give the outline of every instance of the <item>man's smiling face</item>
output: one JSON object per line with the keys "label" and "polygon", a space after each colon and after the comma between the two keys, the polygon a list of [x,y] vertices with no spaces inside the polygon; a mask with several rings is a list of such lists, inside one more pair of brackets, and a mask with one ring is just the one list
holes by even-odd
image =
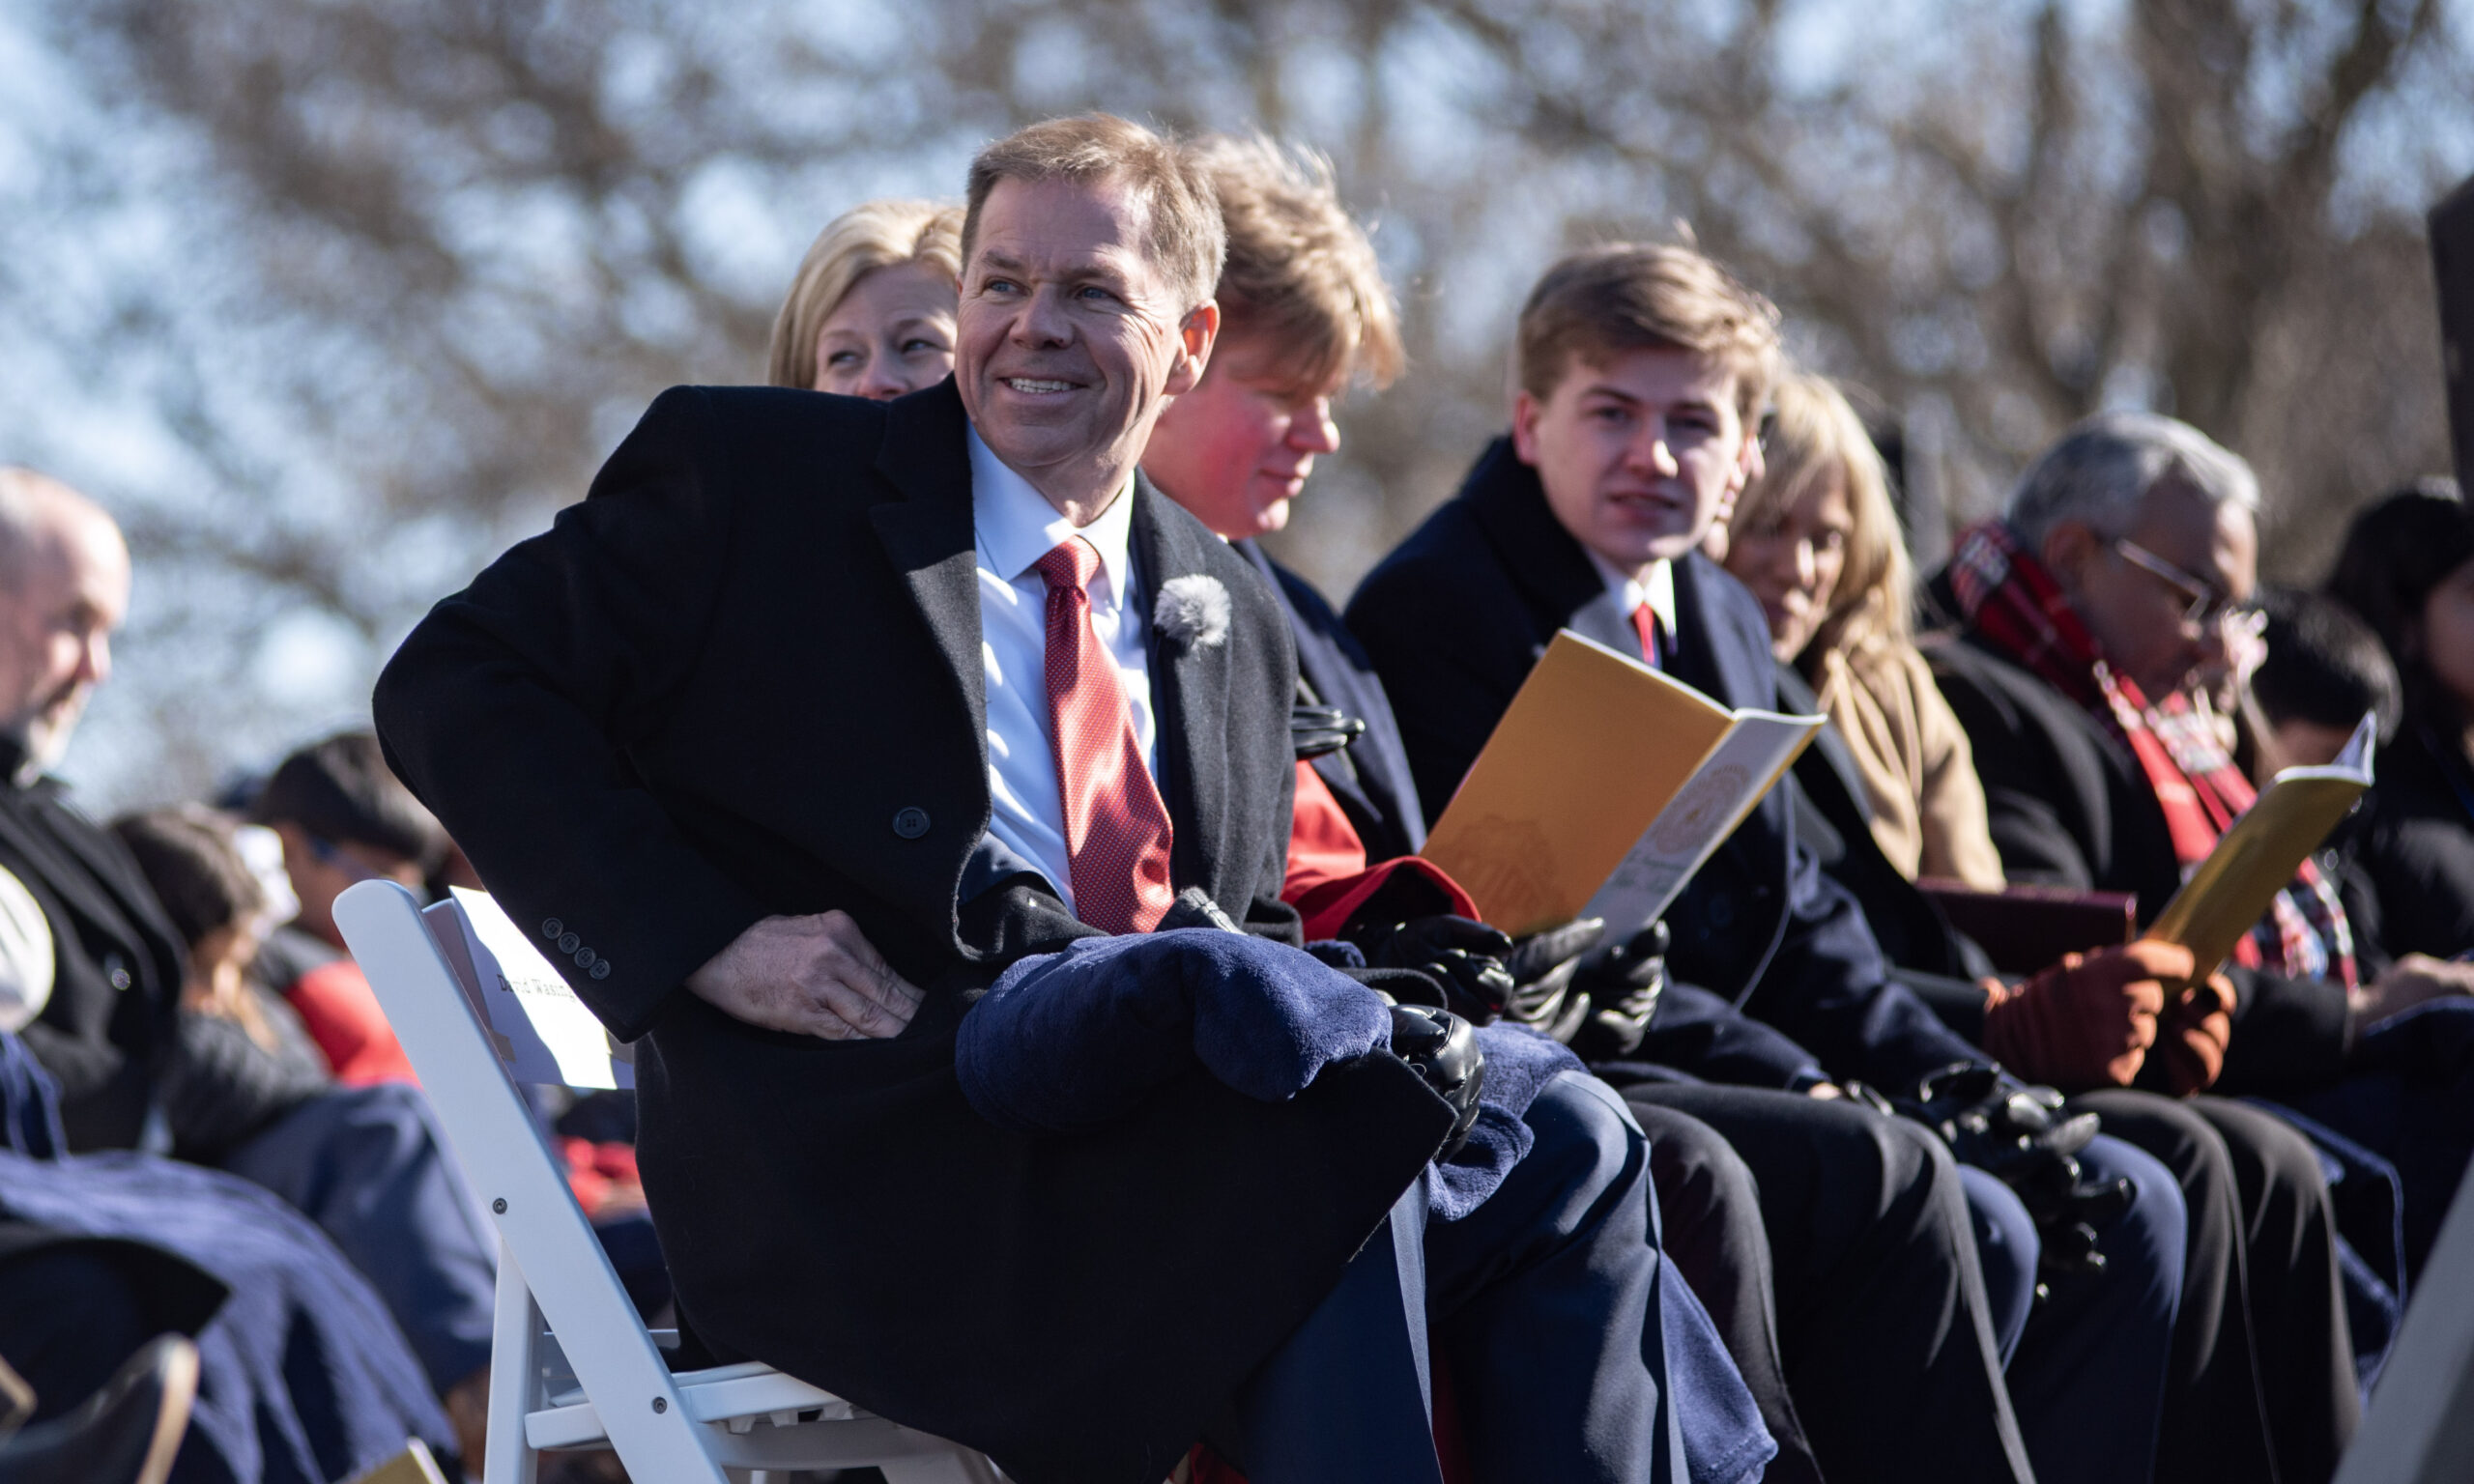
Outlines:
{"label": "man's smiling face", "polygon": [[1654,561],[1681,556],[1696,546],[1758,467],[1758,445],[1737,411],[1735,376],[1706,357],[1680,349],[1646,348],[1613,353],[1599,364],[1576,357],[1545,399],[1517,394],[1512,432],[1518,457],[1538,470],[1547,501],[1562,526],[1582,545],[1624,572],[1636,573]]}
{"label": "man's smiling face", "polygon": [[999,180],[983,202],[963,281],[957,346],[957,385],[975,428],[999,458],[1061,506],[1085,501],[1096,516],[1136,464],[1165,399],[1192,387],[1198,379],[1218,322],[1213,306],[1189,307],[1150,255],[1148,206],[1119,182],[1021,181]]}

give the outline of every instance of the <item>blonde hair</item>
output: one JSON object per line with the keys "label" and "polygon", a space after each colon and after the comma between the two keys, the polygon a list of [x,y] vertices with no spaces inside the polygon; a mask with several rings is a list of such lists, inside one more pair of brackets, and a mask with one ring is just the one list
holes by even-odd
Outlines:
{"label": "blonde hair", "polygon": [[808,249],[771,330],[768,376],[770,385],[808,390],[815,385],[817,345],[822,326],[860,278],[880,268],[916,263],[928,265],[958,280],[961,270],[962,211],[958,206],[914,199],[879,199],[861,204],[829,222]]}
{"label": "blonde hair", "polygon": [[1516,340],[1516,373],[1520,387],[1540,402],[1550,397],[1576,358],[1592,361],[1637,349],[1680,349],[1712,359],[1735,377],[1739,416],[1751,427],[1780,368],[1779,311],[1770,300],[1744,285],[1714,260],[1691,247],[1619,243],[1576,250],[1550,266],[1520,311]]}
{"label": "blonde hair", "polygon": [[1094,114],[1033,124],[985,147],[970,164],[961,245],[963,261],[967,264],[986,199],[999,181],[1066,181],[1084,186],[1111,180],[1125,184],[1147,208],[1150,261],[1179,294],[1181,315],[1211,300],[1225,253],[1225,236],[1216,193],[1208,175],[1174,141],[1139,125],[1111,115]]}
{"label": "blonde hair", "polygon": [[1743,491],[1729,524],[1739,530],[1771,526],[1832,474],[1843,480],[1852,521],[1843,565],[1829,607],[1805,652],[1815,656],[1832,650],[1851,654],[1875,645],[1912,643],[1912,568],[1883,459],[1854,407],[1828,378],[1793,371],[1779,380],[1773,393],[1773,418],[1765,446],[1766,472]]}
{"label": "blonde hair", "polygon": [[1226,250],[1216,292],[1223,317],[1223,333],[1263,337],[1277,346],[1300,385],[1321,388],[1355,373],[1378,387],[1390,385],[1404,364],[1396,310],[1366,231],[1347,214],[1339,199],[1329,158],[1308,149],[1283,150],[1267,136],[1204,135],[1187,148],[1214,185],[1224,224]]}

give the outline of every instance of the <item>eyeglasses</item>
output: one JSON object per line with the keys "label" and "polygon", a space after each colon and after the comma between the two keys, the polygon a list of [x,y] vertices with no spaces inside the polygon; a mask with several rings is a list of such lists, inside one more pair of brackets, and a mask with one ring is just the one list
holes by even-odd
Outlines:
{"label": "eyeglasses", "polygon": [[2177,566],[2127,538],[2116,538],[2112,544],[2113,551],[2125,560],[2167,583],[2184,601],[2182,622],[2203,630],[2229,617],[2238,617],[2258,612],[2256,603],[2234,601],[2210,582]]}

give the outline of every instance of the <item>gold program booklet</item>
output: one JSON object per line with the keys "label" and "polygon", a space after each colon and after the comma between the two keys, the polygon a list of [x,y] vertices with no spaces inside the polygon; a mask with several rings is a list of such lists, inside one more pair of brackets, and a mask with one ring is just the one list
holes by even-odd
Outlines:
{"label": "gold program booklet", "polygon": [[1565,630],[1556,634],[1434,827],[1424,853],[1469,892],[1490,922],[1517,937],[1586,915],[1606,920],[1610,938],[1627,935],[1661,916],[1691,876],[1776,782],[1825,723],[1825,718],[1733,710],[1634,658]]}
{"label": "gold program booklet", "polygon": [[2327,766],[2287,768],[2226,832],[2147,928],[2144,936],[2188,946],[2203,973],[2211,973],[2230,956],[2239,940],[2263,919],[2278,892],[2291,881],[2304,859],[2316,850],[2373,783],[2373,754],[2376,737],[2375,718],[2366,715],[2339,756]]}

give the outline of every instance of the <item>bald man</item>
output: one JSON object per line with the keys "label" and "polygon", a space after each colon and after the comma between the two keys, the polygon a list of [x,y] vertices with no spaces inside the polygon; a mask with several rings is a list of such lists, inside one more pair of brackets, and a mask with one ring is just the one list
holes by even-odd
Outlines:
{"label": "bald man", "polygon": [[109,672],[108,636],[125,614],[130,581],[129,556],[115,522],[98,506],[67,486],[30,470],[0,467],[0,732],[25,748],[17,767],[41,772],[53,764],[64,750],[91,692]]}
{"label": "bald man", "polygon": [[131,580],[129,553],[113,518],[76,491],[30,470],[0,467],[0,866],[27,888],[50,928],[55,968],[48,1000],[18,1035],[58,1083],[71,1150],[143,1148],[223,1168],[271,1189],[318,1224],[371,1283],[412,1343],[434,1389],[453,1407],[477,1405],[488,1355],[495,1267],[420,1094],[401,1085],[333,1089],[318,1079],[277,1079],[200,1015],[181,1010],[186,948],[144,874],[121,843],[76,809],[48,770],[63,756],[93,690],[110,674],[109,639],[126,614]]}
{"label": "bald man", "polygon": [[109,638],[126,614],[130,584],[129,554],[116,524],[100,506],[54,479],[25,469],[0,467],[0,864],[25,883],[54,928],[60,971],[43,1013],[20,1034],[60,1085],[67,1129],[72,1148],[132,1147],[144,1136],[157,1065],[172,1044],[183,965],[179,941],[133,864],[62,797],[61,785],[43,776],[62,756],[93,689],[110,673]]}

